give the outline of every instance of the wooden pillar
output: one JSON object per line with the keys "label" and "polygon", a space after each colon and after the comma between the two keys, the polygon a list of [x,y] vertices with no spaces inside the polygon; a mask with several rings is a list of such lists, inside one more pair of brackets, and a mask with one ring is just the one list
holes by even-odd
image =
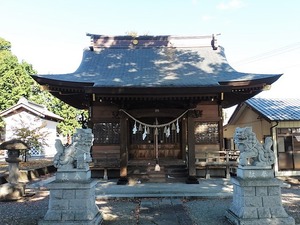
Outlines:
{"label": "wooden pillar", "polygon": [[187,134],[187,119],[184,117],[183,116],[182,123],[181,131],[180,134],[181,132],[181,137],[182,141],[181,146],[182,158],[187,164],[188,160],[187,151],[188,147]]}
{"label": "wooden pillar", "polygon": [[121,114],[120,123],[120,177],[117,183],[119,185],[126,185],[128,182],[127,173],[128,155],[128,139],[127,134],[128,136],[128,130],[127,126],[128,124],[128,120],[127,116],[123,113]]}
{"label": "wooden pillar", "polygon": [[220,151],[224,150],[224,143],[223,128],[223,113],[221,104],[219,104],[218,109],[219,114],[218,115],[220,119],[219,122],[218,126],[219,132],[220,149]]}
{"label": "wooden pillar", "polygon": [[195,142],[194,125],[194,113],[195,112],[191,111],[188,113],[187,128],[187,132],[188,150],[188,177],[186,181],[187,184],[198,184],[199,182],[196,177],[195,157]]}

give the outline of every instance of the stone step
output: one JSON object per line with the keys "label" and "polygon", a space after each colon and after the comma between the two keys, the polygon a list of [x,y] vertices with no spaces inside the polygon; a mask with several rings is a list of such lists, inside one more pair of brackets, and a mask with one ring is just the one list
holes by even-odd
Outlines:
{"label": "stone step", "polygon": [[164,182],[175,182],[179,180],[185,180],[188,175],[188,171],[185,165],[160,165],[160,169],[159,171],[155,171],[155,165],[142,165],[144,166],[138,165],[140,166],[129,166],[128,169],[128,175],[130,178],[139,182],[151,182],[155,183]]}

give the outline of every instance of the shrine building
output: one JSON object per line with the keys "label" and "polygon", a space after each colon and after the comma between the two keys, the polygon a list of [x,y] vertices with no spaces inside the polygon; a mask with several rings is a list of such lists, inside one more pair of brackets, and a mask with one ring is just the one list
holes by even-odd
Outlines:
{"label": "shrine building", "polygon": [[195,165],[195,160],[198,154],[205,151],[219,151],[224,150],[223,141],[223,120],[222,109],[236,105],[248,99],[269,88],[283,74],[263,74],[243,73],[235,70],[228,64],[222,47],[217,45],[216,35],[198,36],[107,36],[92,34],[87,34],[91,39],[91,44],[89,48],[84,50],[81,64],[75,72],[66,74],[33,75],[34,79],[52,94],[66,103],[79,109],[89,109],[88,126],[93,129],[94,139],[92,150],[93,163],[92,172],[108,176],[117,170],[120,184],[125,183],[135,172],[146,175],[165,172],[167,177],[166,168],[180,166],[186,170],[186,183],[197,183],[197,169]]}

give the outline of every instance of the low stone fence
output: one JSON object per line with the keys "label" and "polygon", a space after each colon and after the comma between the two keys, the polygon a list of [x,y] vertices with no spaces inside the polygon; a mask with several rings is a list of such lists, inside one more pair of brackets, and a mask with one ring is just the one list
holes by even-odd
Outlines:
{"label": "low stone fence", "polygon": [[[20,182],[24,182],[25,183],[33,181],[42,177],[43,176],[49,175],[56,172],[57,169],[52,165],[48,165],[48,166],[32,169],[24,170],[20,170],[20,179],[19,177]],[[0,174],[0,185],[6,183],[7,183],[8,173],[7,171],[6,173]]]}

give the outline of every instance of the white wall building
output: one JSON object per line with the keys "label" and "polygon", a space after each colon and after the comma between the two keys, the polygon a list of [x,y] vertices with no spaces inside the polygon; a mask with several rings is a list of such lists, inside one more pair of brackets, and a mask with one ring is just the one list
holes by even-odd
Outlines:
{"label": "white wall building", "polygon": [[1,112],[0,115],[5,122],[5,141],[15,138],[13,130],[17,128],[28,127],[32,130],[44,124],[44,127],[39,131],[47,134],[45,140],[49,146],[42,146],[42,153],[35,152],[33,149],[31,152],[32,155],[37,156],[43,155],[47,157],[51,157],[55,155],[56,151],[54,144],[57,134],[56,128],[58,123],[63,120],[63,118],[47,110],[45,106],[34,103],[27,100],[26,98],[22,97],[17,104]]}

